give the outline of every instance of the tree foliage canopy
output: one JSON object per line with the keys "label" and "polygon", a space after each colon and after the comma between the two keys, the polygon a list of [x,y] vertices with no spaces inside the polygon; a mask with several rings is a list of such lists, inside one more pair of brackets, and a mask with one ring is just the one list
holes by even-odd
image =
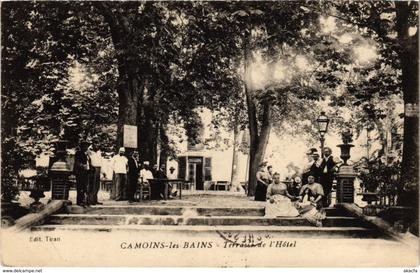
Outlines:
{"label": "tree foliage canopy", "polygon": [[[250,164],[258,165],[263,158],[266,145],[272,128],[278,133],[287,132],[314,134],[313,125],[320,107],[329,106],[335,114],[345,109],[351,110],[353,124],[337,117],[334,123],[337,127],[352,125],[359,131],[366,127],[379,128],[382,120],[391,113],[387,112],[388,104],[383,101],[418,103],[418,89],[408,90],[419,77],[408,68],[418,63],[418,20],[418,3],[382,1],[309,2],[305,1],[245,2],[95,2],[7,2],[2,5],[2,127],[3,151],[14,151],[3,155],[3,165],[19,169],[23,163],[49,148],[51,141],[58,138],[66,138],[76,145],[80,138],[99,138],[106,147],[122,146],[122,125],[127,124],[138,125],[141,154],[144,160],[156,161],[158,145],[164,152],[161,157],[173,154],[174,145],[167,136],[173,125],[185,128],[189,140],[198,140],[201,123],[196,110],[203,106],[214,112],[213,124],[215,128],[225,126],[230,129],[249,129],[251,137],[250,154],[258,154]],[[358,60],[358,51],[373,47],[371,60]],[[413,127],[411,119],[405,118],[404,129]],[[418,143],[407,138],[408,144],[418,147]],[[408,163],[414,158],[406,151]]]}

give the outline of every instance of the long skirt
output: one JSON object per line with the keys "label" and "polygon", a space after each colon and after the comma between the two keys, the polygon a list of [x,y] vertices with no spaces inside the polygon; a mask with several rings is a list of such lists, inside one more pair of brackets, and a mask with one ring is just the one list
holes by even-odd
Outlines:
{"label": "long skirt", "polygon": [[77,204],[80,205],[87,205],[89,202],[87,194],[88,190],[89,180],[89,173],[86,171],[85,171],[78,173],[76,176],[76,180],[77,200]]}
{"label": "long skirt", "polygon": [[314,206],[309,202],[297,202],[296,204],[296,208],[297,208],[301,216],[310,222],[310,223],[320,227],[322,226],[322,220],[326,218],[326,215],[324,211],[320,210],[320,211]]}
{"label": "long skirt", "polygon": [[299,216],[299,212],[298,211],[295,207],[294,205],[288,197],[281,195],[275,195],[272,197],[275,201],[271,204],[270,200],[267,200],[265,211],[265,217],[294,217]]}
{"label": "long skirt", "polygon": [[257,182],[256,188],[255,191],[255,201],[266,201],[267,187],[267,186],[260,182]]}

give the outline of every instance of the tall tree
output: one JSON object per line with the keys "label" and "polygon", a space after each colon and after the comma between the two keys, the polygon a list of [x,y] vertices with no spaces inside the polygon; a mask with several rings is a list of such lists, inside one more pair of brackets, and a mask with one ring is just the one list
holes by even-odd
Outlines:
{"label": "tall tree", "polygon": [[[304,43],[301,43],[301,30],[306,29],[314,18],[313,15],[299,13],[300,2],[292,3],[251,3],[250,2],[223,7],[224,13],[220,11],[221,23],[225,26],[232,26],[231,33],[224,36],[231,37],[236,43],[236,58],[240,58],[244,67],[240,77],[245,90],[244,94],[247,107],[247,116],[250,138],[250,157],[248,194],[253,195],[255,190],[256,180],[256,174],[259,164],[263,161],[267,145],[273,124],[280,126],[284,120],[293,121],[288,118],[288,114],[297,116],[297,111],[291,111],[294,98],[313,99],[320,96],[316,86],[312,87],[302,85],[301,76],[296,70],[297,78],[290,75],[281,75],[286,64],[295,61],[292,52],[283,53],[293,47],[304,49]],[[256,61],[252,53],[259,50],[263,52],[264,58],[263,62],[267,62],[269,67],[278,71],[255,71],[262,68],[254,66]],[[263,80],[262,86],[254,86],[252,81],[253,73],[272,74]],[[293,70],[292,64],[289,69]],[[226,14],[227,10],[231,14]]]}
{"label": "tall tree", "polygon": [[[82,61],[99,49],[96,36],[88,36],[92,33],[82,19],[76,15],[84,9],[89,9],[89,5],[81,4],[76,11],[70,3],[28,2],[8,2],[1,6],[3,31],[2,40],[2,152],[2,185],[5,192],[17,177],[17,170],[26,167],[32,167],[35,156],[41,152],[49,149],[51,142],[70,129],[65,124],[75,112],[70,113],[68,108],[72,103],[65,105],[71,95],[69,91],[69,72],[75,59]],[[96,24],[91,21],[89,25],[95,28]]]}
{"label": "tall tree", "polygon": [[418,177],[419,173],[418,164],[418,142],[419,132],[418,106],[419,98],[418,79],[419,75],[418,64],[418,1],[367,1],[360,2],[329,3],[334,7],[332,11],[329,6],[326,13],[340,20],[358,27],[362,33],[375,39],[380,44],[386,46],[388,55],[386,57],[394,68],[401,71],[401,87],[405,106],[404,117],[404,124],[402,174],[402,181],[406,186],[399,199],[400,204],[409,204],[417,208],[418,200]]}

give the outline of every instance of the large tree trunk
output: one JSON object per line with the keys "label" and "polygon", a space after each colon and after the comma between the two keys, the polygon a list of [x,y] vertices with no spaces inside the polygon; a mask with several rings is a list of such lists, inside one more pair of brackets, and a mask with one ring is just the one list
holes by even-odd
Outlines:
{"label": "large tree trunk", "polygon": [[256,174],[258,170],[258,166],[261,162],[261,157],[257,153],[259,140],[258,137],[258,125],[256,113],[256,106],[251,94],[250,90],[246,87],[246,96],[247,104],[250,139],[249,158],[249,164],[248,187],[248,196],[252,196],[255,194],[256,182]]}
{"label": "large tree trunk", "polygon": [[233,141],[232,162],[231,183],[231,191],[241,191],[242,186],[241,188],[240,182],[238,176],[239,150],[240,142],[241,138],[242,140],[242,135],[243,131],[240,131],[240,126],[235,124]]}
{"label": "large tree trunk", "polygon": [[145,102],[141,108],[142,109],[138,123],[139,132],[138,135],[138,140],[140,152],[140,162],[148,161],[152,165],[157,163],[157,150],[159,131],[159,126],[155,115],[153,106],[149,104],[151,102]]}
{"label": "large tree trunk", "polygon": [[165,126],[165,125],[161,123],[160,126],[160,132],[159,136],[160,142],[160,148],[159,165],[165,164],[166,165],[168,158],[168,153],[170,148],[169,145],[169,139],[166,133]]}
{"label": "large tree trunk", "polygon": [[[256,153],[258,145],[258,123],[257,118],[256,103],[249,86],[245,82],[244,86],[247,106],[248,122],[250,138],[249,155],[248,178],[248,196],[252,196],[255,194],[256,182],[256,174],[258,170],[258,166],[261,162],[256,157]],[[248,76],[250,64],[252,60],[251,45],[251,35],[250,30],[246,30],[245,33],[243,42],[244,44],[244,57],[245,61],[244,64],[245,75]]]}
{"label": "large tree trunk", "polygon": [[117,138],[116,143],[117,149],[123,146],[123,129],[124,125],[138,125],[138,112],[141,111],[142,101],[145,82],[140,76],[142,73],[140,63],[136,54],[132,52],[132,48],[127,47],[131,44],[126,39],[133,36],[135,31],[134,25],[130,23],[130,18],[127,17],[121,14],[114,14],[110,6],[105,2],[98,2],[96,6],[100,11],[108,25],[110,29],[113,45],[117,53],[116,56],[118,63],[118,71],[119,75],[117,88],[119,99],[119,105],[117,129]]}
{"label": "large tree trunk", "polygon": [[[260,131],[258,127],[257,106],[258,103],[249,87],[245,83],[245,92],[247,107],[250,138],[249,161],[248,193],[248,196],[254,196],[257,181],[256,180],[256,174],[261,163],[264,158],[265,152],[271,129],[271,103],[268,99],[260,104],[263,108],[263,112]],[[252,60],[252,56],[250,44],[251,44],[251,35],[250,30],[245,31],[244,44],[245,72],[247,76],[249,72],[250,63]]]}
{"label": "large tree trunk", "polygon": [[270,102],[265,102],[262,107],[263,107],[263,119],[261,123],[261,128],[259,132],[258,127],[257,120],[255,108],[256,110],[255,103],[249,103],[248,110],[249,119],[250,135],[250,157],[248,189],[248,196],[252,196],[255,194],[256,182],[256,174],[258,170],[259,166],[262,162],[264,158],[266,149],[268,142],[271,129],[271,106]]}
{"label": "large tree trunk", "polygon": [[409,36],[409,14],[413,3],[403,1],[396,3],[397,17],[397,26],[398,38],[401,48],[399,55],[401,63],[402,75],[402,88],[405,107],[403,149],[403,153],[401,177],[404,188],[399,197],[397,202],[401,205],[406,205],[414,207],[418,212],[418,177],[419,173],[418,160],[418,146],[419,128],[418,107],[419,98],[418,79],[418,32],[413,36]]}
{"label": "large tree trunk", "polygon": [[[138,98],[141,92],[141,87],[138,86],[138,82],[136,78],[120,79],[120,85],[118,89],[119,103],[118,119],[117,134],[117,147],[115,148],[123,147],[123,129],[124,125],[137,125]],[[120,78],[125,77],[120,74]]]}

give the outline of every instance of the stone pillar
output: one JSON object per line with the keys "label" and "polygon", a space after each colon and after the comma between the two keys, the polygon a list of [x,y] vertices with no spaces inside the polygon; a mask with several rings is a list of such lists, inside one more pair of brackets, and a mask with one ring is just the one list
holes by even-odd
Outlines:
{"label": "stone pillar", "polygon": [[337,178],[337,182],[336,203],[354,203],[354,182],[356,175],[354,171],[353,167],[348,164],[347,161],[350,157],[350,149],[355,146],[351,144],[352,140],[352,133],[350,129],[347,129],[342,132],[342,136],[343,144],[338,145],[336,146],[340,147],[341,153],[340,157],[344,162],[340,167],[338,172],[336,176]]}
{"label": "stone pillar", "polygon": [[354,182],[356,175],[352,166],[346,165],[342,165],[339,169],[339,170],[336,176],[337,176],[337,184],[336,199],[336,203],[354,203]]}
{"label": "stone pillar", "polygon": [[71,173],[71,170],[66,161],[66,153],[67,155],[66,149],[68,142],[66,141],[57,141],[55,144],[56,148],[55,153],[57,159],[51,166],[49,170],[49,178],[51,179],[52,189],[52,200],[68,200],[70,187],[70,182],[68,178]]}

